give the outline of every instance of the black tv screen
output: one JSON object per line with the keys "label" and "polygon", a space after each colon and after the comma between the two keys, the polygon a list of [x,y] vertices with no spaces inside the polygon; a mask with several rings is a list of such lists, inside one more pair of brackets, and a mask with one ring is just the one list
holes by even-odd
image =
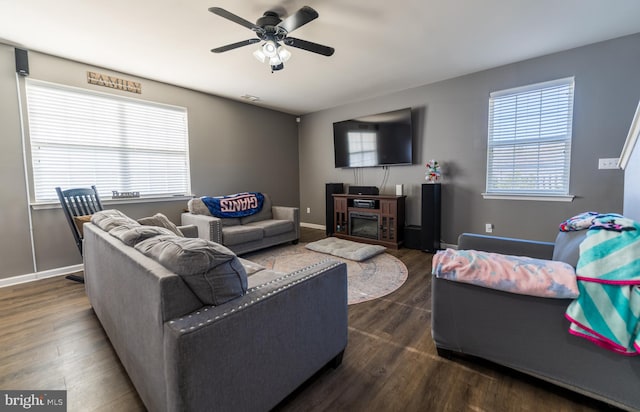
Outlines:
{"label": "black tv screen", "polygon": [[412,135],[411,108],[404,109],[333,123],[334,140],[335,168],[342,168],[371,167],[393,165],[407,165],[412,164]]}

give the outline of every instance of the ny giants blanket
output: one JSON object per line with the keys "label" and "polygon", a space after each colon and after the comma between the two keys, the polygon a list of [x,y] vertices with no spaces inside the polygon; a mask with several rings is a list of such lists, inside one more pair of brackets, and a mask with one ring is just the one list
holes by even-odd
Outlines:
{"label": "ny giants blanket", "polygon": [[213,216],[221,218],[236,218],[249,216],[259,212],[262,208],[264,201],[264,194],[255,192],[244,192],[231,195],[211,197],[205,196],[201,198]]}

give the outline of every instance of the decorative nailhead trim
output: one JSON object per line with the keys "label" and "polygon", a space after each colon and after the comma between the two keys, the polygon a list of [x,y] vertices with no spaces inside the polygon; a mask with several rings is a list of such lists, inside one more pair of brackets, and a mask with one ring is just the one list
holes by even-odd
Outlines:
{"label": "decorative nailhead trim", "polygon": [[[276,278],[264,283],[249,289],[247,293],[258,290],[265,287],[289,278],[298,274],[304,271],[318,266],[324,264],[329,261],[334,261],[329,258],[328,259],[324,259],[318,262],[297,270],[289,273],[283,276]],[[331,266],[327,269],[337,266],[337,264]],[[322,271],[317,273],[323,273],[325,270]],[[340,263],[339,261],[335,263]]]}

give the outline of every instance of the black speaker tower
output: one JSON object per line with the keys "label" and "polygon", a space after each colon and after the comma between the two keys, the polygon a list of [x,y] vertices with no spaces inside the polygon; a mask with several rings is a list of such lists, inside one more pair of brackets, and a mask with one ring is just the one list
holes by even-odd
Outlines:
{"label": "black speaker tower", "polygon": [[331,237],[334,233],[335,228],[334,219],[334,203],[333,194],[344,194],[344,183],[326,183],[326,217],[325,221],[326,227],[326,235]]}
{"label": "black speaker tower", "polygon": [[428,252],[434,253],[440,249],[441,225],[441,183],[433,184],[422,184],[422,199],[421,214],[422,220],[421,237],[422,249]]}
{"label": "black speaker tower", "polygon": [[15,48],[15,54],[16,72],[20,75],[24,76],[28,76],[29,74],[28,55],[27,50]]}

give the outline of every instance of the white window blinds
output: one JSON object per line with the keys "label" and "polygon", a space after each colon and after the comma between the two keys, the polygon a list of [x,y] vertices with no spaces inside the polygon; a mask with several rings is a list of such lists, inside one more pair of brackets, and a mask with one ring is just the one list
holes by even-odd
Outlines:
{"label": "white window blinds", "polygon": [[566,78],[558,80],[491,93],[489,103],[487,187],[487,194],[542,195],[569,195],[569,183],[573,109],[574,78]]}
{"label": "white window blinds", "polygon": [[187,112],[185,108],[158,104],[146,101],[90,91],[27,79],[26,87],[34,198],[36,202],[56,199],[55,186],[67,188],[96,186],[101,196],[110,196],[112,191],[127,192],[140,192],[141,197],[155,197],[190,193],[190,180],[188,150]]}

